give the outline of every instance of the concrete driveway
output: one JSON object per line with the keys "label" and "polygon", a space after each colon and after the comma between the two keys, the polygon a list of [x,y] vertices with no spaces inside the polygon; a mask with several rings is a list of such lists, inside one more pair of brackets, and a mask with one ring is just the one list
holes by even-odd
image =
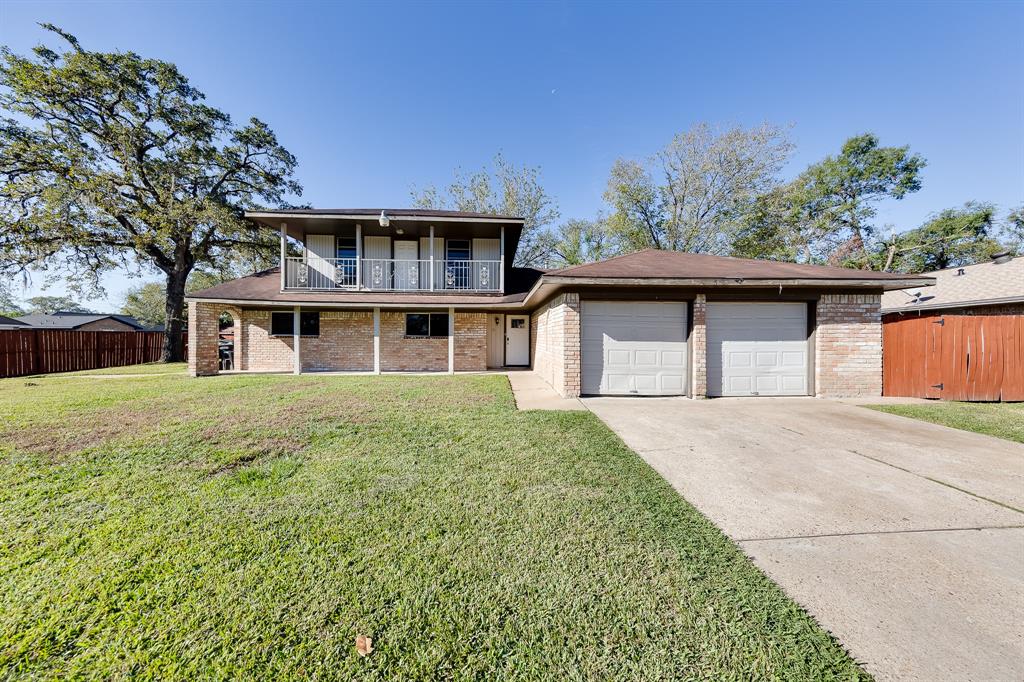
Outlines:
{"label": "concrete driveway", "polygon": [[964,680],[1024,680],[1024,446],[829,400],[760,398],[693,401],[687,399],[591,398],[582,401],[686,498],[729,535],[777,583],[848,647],[854,657],[879,679]]}

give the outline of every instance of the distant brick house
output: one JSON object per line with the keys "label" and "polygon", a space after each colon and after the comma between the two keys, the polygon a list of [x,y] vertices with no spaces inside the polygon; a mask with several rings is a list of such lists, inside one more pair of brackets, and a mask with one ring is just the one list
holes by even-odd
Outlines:
{"label": "distant brick house", "polygon": [[280,232],[280,267],[189,294],[190,373],[197,376],[218,373],[218,316],[228,312],[234,323],[233,367],[236,371],[459,372],[518,367],[530,367],[561,394],[731,396],[774,395],[879,395],[881,391],[880,300],[884,290],[931,284],[930,278],[662,251],[647,251],[549,272],[512,266],[524,223],[520,218],[451,211],[356,209],[253,211],[246,216],[262,227]]}

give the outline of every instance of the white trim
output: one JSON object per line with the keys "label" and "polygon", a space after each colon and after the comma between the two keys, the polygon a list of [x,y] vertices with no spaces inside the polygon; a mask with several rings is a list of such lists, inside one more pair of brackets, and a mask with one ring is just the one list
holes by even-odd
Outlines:
{"label": "white trim", "polygon": [[374,374],[380,374],[381,370],[380,365],[380,307],[373,307],[373,343],[374,365]]}
{"label": "white trim", "polygon": [[356,289],[358,290],[362,289],[361,265],[362,259],[362,239],[361,224],[357,223],[356,226]]}
{"label": "white trim", "polygon": [[448,344],[448,374],[454,374],[454,364],[455,320],[455,308],[450,306],[448,309],[448,314],[449,318],[448,323],[449,331]]}
{"label": "white trim", "polygon": [[884,308],[880,309],[882,314],[900,313],[910,313],[914,312],[971,307],[980,307],[1004,305],[1024,302],[1024,296],[1013,296],[993,299],[985,299],[969,301],[960,301],[903,307]]}
{"label": "white trim", "polygon": [[300,332],[301,316],[301,306],[294,306],[293,311],[293,373],[297,375],[301,373],[301,366],[300,343],[301,336]]}
{"label": "white trim", "polygon": [[[433,222],[452,222],[524,224],[526,220],[522,219],[493,217],[478,217],[414,216],[388,216],[391,220],[404,221]],[[269,219],[280,218],[313,219],[376,220],[380,218],[378,214],[369,215],[335,214],[270,213],[260,212],[245,212],[244,217],[249,218],[265,218]]]}
{"label": "white trim", "polygon": [[[358,309],[370,309],[374,308],[407,310],[419,308],[433,309],[437,312],[449,307],[468,310],[515,309],[522,309],[522,302],[497,301],[493,303],[469,303],[449,304],[443,301],[430,303],[416,302],[395,303],[327,301],[323,302],[313,301],[303,301],[300,305],[321,308]],[[250,307],[278,307],[291,308],[296,304],[292,301],[278,301],[249,299],[186,298],[186,301]]]}
{"label": "white trim", "polygon": [[281,222],[280,231],[280,287],[283,292],[286,287],[286,282],[287,232],[287,222]]}

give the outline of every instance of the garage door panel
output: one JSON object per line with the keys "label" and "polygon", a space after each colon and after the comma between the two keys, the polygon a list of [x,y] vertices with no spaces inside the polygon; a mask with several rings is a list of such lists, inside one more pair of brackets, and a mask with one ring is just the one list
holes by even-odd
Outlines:
{"label": "garage door panel", "polygon": [[646,302],[619,302],[583,301],[581,314],[582,390],[586,394],[653,395],[671,395],[685,392],[686,360],[686,303]]}
{"label": "garage door panel", "polygon": [[708,394],[714,396],[725,395],[807,395],[807,361],[808,363],[806,309],[806,303],[709,303],[707,309],[708,367]]}

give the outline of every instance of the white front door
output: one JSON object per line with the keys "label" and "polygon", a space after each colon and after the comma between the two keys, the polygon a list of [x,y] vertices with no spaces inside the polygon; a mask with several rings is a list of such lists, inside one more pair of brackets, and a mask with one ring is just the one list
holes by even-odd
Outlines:
{"label": "white front door", "polygon": [[597,301],[584,301],[582,305],[581,326],[581,386],[583,394],[614,395],[680,395],[686,393],[687,359],[687,310],[685,302]]}
{"label": "white front door", "polygon": [[706,318],[707,332],[707,395],[712,396],[771,396],[808,395],[808,347],[807,306],[806,302],[768,303],[716,303],[707,304]]}
{"label": "white front door", "polygon": [[529,342],[530,338],[529,323],[529,316],[521,315],[506,315],[506,342],[505,365],[510,366],[528,366],[530,359],[530,353]]}
{"label": "white front door", "polygon": [[394,288],[398,290],[419,290],[420,276],[418,260],[418,242],[411,240],[395,240],[394,245]]}

